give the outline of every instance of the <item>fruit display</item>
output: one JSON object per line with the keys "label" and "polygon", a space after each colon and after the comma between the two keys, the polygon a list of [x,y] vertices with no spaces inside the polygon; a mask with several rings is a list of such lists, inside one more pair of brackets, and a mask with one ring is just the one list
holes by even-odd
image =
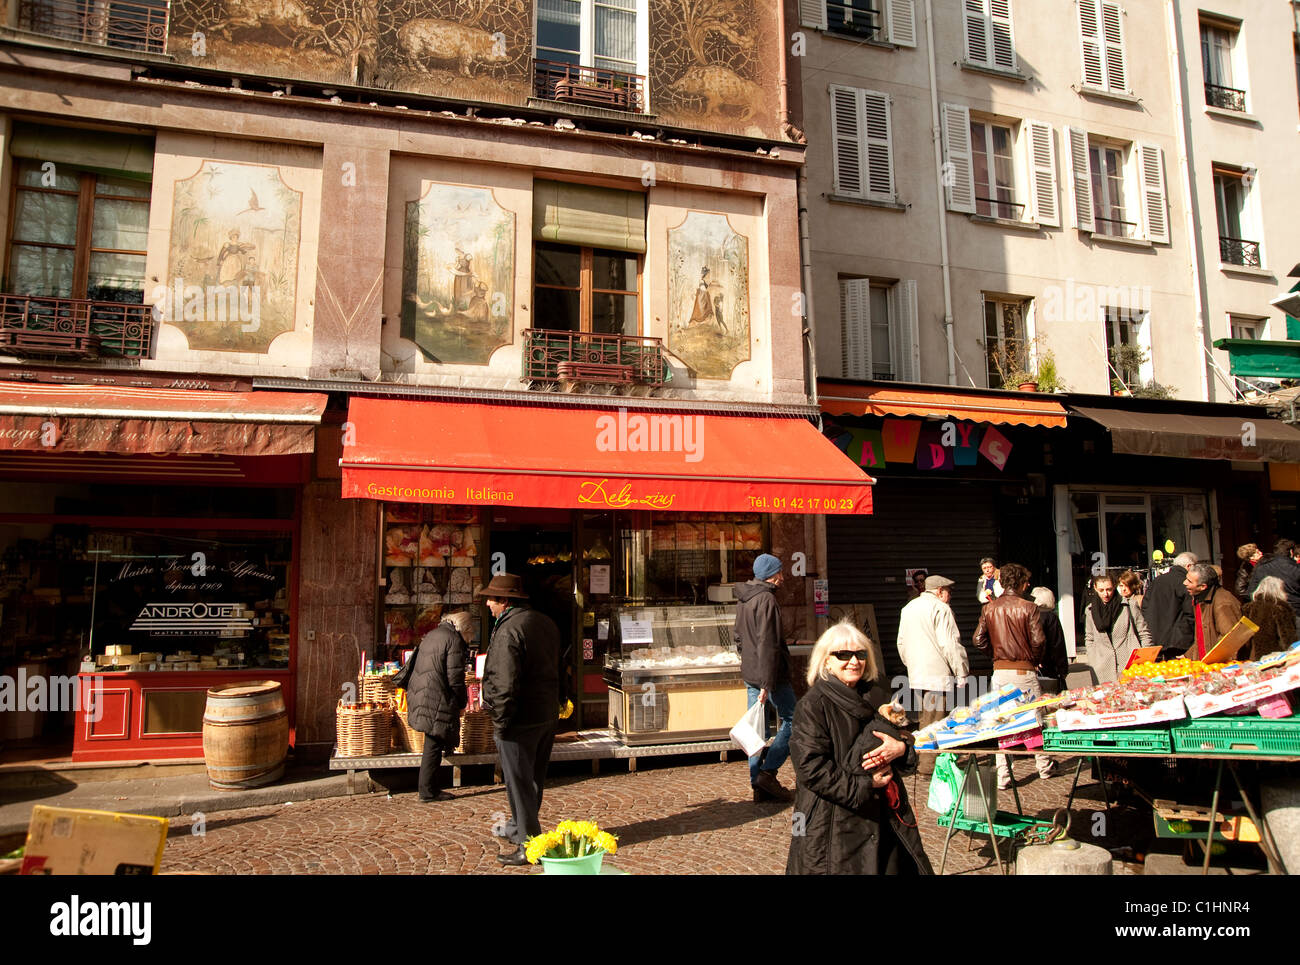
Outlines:
{"label": "fruit display", "polygon": [[1173,679],[1222,670],[1231,665],[1222,663],[1205,664],[1198,660],[1183,658],[1179,658],[1168,661],[1141,663],[1131,666],[1122,671],[1121,679],[1126,680],[1137,677]]}

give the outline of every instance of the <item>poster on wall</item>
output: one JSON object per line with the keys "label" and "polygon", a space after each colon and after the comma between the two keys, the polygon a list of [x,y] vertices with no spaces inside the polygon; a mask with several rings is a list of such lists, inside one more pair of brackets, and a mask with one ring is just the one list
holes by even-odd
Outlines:
{"label": "poster on wall", "polygon": [[668,231],[669,289],[670,320],[668,349],[685,362],[699,379],[729,379],[736,365],[750,358],[748,239],[733,230],[726,215],[691,211],[679,226]]}
{"label": "poster on wall", "polygon": [[491,189],[449,184],[431,184],[422,199],[407,204],[403,278],[402,337],[415,343],[427,361],[487,365],[494,350],[512,341],[511,331],[515,254],[515,214],[498,205]]}
{"label": "poster on wall", "polygon": [[907,568],[904,572],[910,598],[921,595],[926,590],[924,585],[929,573],[928,568]]}

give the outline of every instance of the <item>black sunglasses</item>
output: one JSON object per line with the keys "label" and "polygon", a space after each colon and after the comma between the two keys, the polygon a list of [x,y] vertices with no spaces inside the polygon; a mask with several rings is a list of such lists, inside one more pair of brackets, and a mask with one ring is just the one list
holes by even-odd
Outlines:
{"label": "black sunglasses", "polygon": [[829,655],[842,662],[847,662],[856,657],[860,662],[865,663],[868,661],[869,651],[861,650],[841,650],[837,651],[832,651]]}

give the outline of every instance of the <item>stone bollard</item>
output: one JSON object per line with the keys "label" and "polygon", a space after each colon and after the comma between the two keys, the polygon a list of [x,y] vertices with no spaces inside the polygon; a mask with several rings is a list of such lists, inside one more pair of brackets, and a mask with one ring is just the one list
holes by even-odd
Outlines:
{"label": "stone bollard", "polygon": [[1261,801],[1263,816],[1267,821],[1281,858],[1289,874],[1300,874],[1300,780],[1292,780],[1261,783]]}
{"label": "stone bollard", "polygon": [[1066,839],[1046,845],[1033,845],[1022,848],[1016,855],[1016,875],[1112,875],[1112,860],[1109,851],[1098,846]]}

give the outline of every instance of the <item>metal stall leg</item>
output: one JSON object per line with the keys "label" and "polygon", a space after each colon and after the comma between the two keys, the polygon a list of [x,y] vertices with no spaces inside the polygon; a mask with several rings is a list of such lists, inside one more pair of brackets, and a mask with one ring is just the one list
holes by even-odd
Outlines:
{"label": "metal stall leg", "polygon": [[1217,822],[1218,806],[1224,762],[1220,761],[1217,767],[1209,819],[1209,828],[1205,845],[1205,854],[1202,871],[1202,875],[1208,875],[1212,854],[1213,837]]}

